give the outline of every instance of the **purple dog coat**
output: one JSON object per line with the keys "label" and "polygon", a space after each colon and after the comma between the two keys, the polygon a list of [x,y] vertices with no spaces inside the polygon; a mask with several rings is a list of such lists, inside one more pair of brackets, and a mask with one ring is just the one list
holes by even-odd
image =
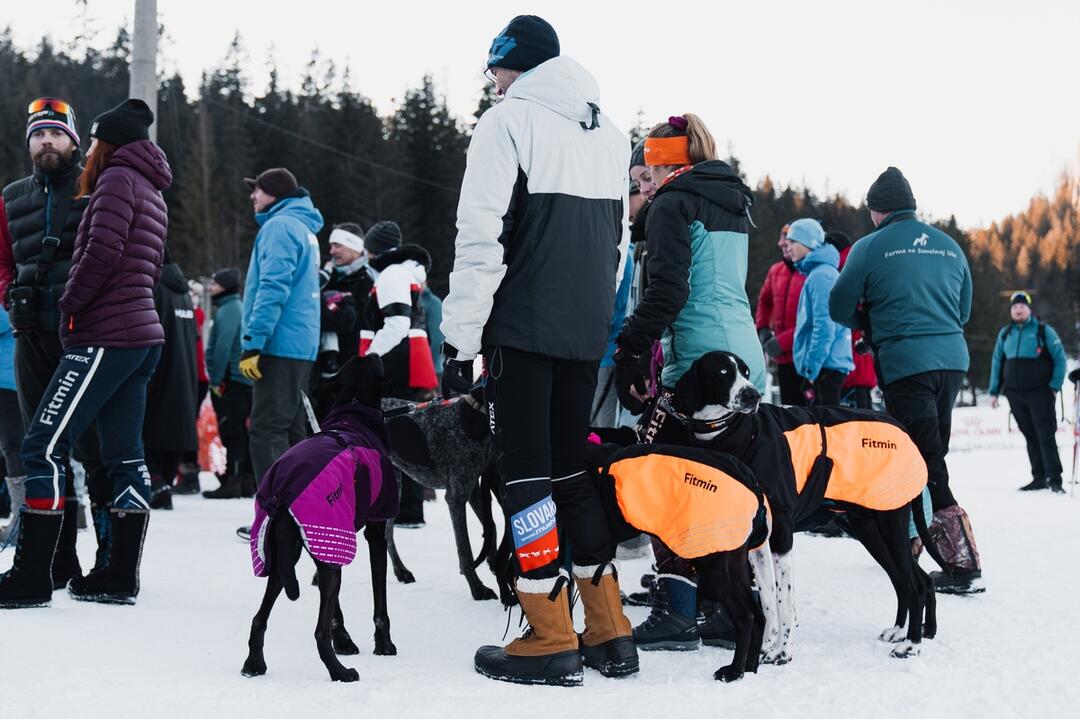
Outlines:
{"label": "purple dog coat", "polygon": [[250,541],[253,569],[256,576],[267,576],[267,530],[278,511],[287,510],[299,526],[305,548],[318,560],[329,564],[348,565],[356,555],[356,533],[370,520],[381,521],[396,517],[399,507],[398,491],[387,449],[388,437],[381,411],[354,403],[334,408],[324,421],[321,431],[291,448],[276,461],[263,477],[256,494],[255,515]]}

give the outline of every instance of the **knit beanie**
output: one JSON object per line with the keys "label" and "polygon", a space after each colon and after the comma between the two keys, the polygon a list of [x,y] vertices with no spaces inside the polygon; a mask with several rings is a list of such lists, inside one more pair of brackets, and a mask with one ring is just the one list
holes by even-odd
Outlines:
{"label": "knit beanie", "polygon": [[93,122],[90,133],[91,137],[99,139],[117,146],[121,146],[141,140],[149,140],[149,127],[154,123],[154,115],[145,102],[139,99],[129,98],[116,107],[98,116]]}
{"label": "knit beanie", "polygon": [[267,169],[254,178],[243,178],[250,189],[258,188],[274,198],[281,198],[298,189],[298,183],[294,175],[285,167]]}
{"label": "knit beanie", "polygon": [[552,26],[544,20],[534,15],[521,15],[513,18],[510,22],[492,42],[487,61],[487,67],[498,67],[512,70],[527,71],[560,54],[560,46],[557,34]]}
{"label": "knit beanie", "polygon": [[803,245],[811,250],[815,250],[823,245],[825,241],[825,234],[821,225],[817,220],[810,218],[805,218],[794,221],[789,225],[786,238],[790,242],[796,242]]}
{"label": "knit beanie", "polygon": [[641,139],[633,148],[630,158],[630,168],[637,166],[646,166],[644,155],[645,155],[645,140]]}
{"label": "knit beanie", "polygon": [[220,285],[226,293],[231,292],[238,292],[240,285],[241,274],[239,269],[234,267],[217,270],[212,276],[213,281]]}
{"label": "knit beanie", "polygon": [[40,129],[51,128],[58,129],[66,133],[72,140],[77,147],[81,144],[77,131],[75,113],[73,107],[65,101],[58,98],[38,98],[30,103],[26,129],[26,143],[29,144],[30,137],[33,132]]}
{"label": "knit beanie", "polygon": [[916,202],[909,183],[898,168],[891,166],[877,178],[868,191],[866,204],[870,210],[887,213],[899,210],[916,210]]}
{"label": "knit beanie", "polygon": [[380,221],[371,227],[364,237],[364,246],[370,254],[377,256],[395,249],[402,243],[402,233],[398,224],[393,221]]}
{"label": "knit beanie", "polygon": [[1018,291],[1013,293],[1010,299],[1010,306],[1017,304],[1022,304],[1027,305],[1030,309],[1032,300],[1030,295],[1025,291]]}

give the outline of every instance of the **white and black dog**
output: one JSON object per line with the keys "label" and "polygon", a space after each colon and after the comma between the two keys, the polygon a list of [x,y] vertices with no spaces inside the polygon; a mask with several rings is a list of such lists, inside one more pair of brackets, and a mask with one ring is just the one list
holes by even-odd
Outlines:
{"label": "white and black dog", "polygon": [[931,579],[914,561],[909,542],[909,519],[914,511],[915,527],[931,555],[936,555],[928,536],[920,495],[926,483],[926,466],[909,436],[897,422],[882,413],[831,407],[782,407],[760,403],[761,395],[750,382],[748,365],[731,352],[710,352],[695,362],[677,384],[667,410],[684,423],[694,445],[732,454],[750,467],[769,500],[771,512],[770,537],[771,559],[759,550],[750,553],[766,621],[763,643],[763,662],[781,664],[790,661],[795,617],[792,576],[792,551],[794,526],[828,500],[836,510],[845,512],[848,528],[889,576],[898,599],[894,625],[879,635],[882,640],[896,644],[890,653],[896,658],[918,655],[922,638],[933,638],[936,632],[935,598]]}

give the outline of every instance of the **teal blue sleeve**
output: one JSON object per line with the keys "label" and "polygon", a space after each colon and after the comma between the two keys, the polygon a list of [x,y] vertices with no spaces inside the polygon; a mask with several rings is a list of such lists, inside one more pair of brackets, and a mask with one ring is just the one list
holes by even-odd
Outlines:
{"label": "teal blue sleeve", "polygon": [[961,325],[967,324],[970,319],[973,293],[973,285],[970,267],[965,257],[964,259],[964,270],[965,272],[960,297],[960,321]]}
{"label": "teal blue sleeve", "polygon": [[1050,326],[1046,324],[1045,331],[1047,348],[1051,355],[1053,362],[1053,373],[1050,384],[1050,388],[1055,391],[1061,390],[1066,375],[1067,359],[1063,344],[1060,338],[1054,329]]}
{"label": "teal blue sleeve", "polygon": [[229,356],[233,338],[237,330],[235,326],[237,318],[235,312],[230,312],[231,308],[225,308],[219,311],[212,324],[208,341],[205,351],[206,363],[210,385],[215,387],[221,384],[226,377],[229,363]]}
{"label": "teal blue sleeve", "polygon": [[859,328],[859,320],[857,309],[863,297],[866,276],[865,265],[865,250],[869,243],[864,240],[855,244],[852,248],[842,270],[827,299],[827,314],[836,322],[850,328]]}
{"label": "teal blue sleeve", "polygon": [[989,384],[989,394],[995,396],[1000,395],[1001,387],[1000,389],[1003,349],[1003,339],[1004,329],[998,333],[992,354],[991,368]]}
{"label": "teal blue sleeve", "polygon": [[272,222],[263,227],[264,237],[260,238],[257,247],[259,267],[259,282],[242,345],[244,351],[252,350],[261,351],[272,336],[281,317],[283,308],[292,290],[293,280],[302,255],[302,249],[296,239],[289,233],[285,222]]}
{"label": "teal blue sleeve", "polygon": [[807,279],[804,288],[810,316],[811,330],[809,341],[809,347],[804,360],[804,367],[797,369],[800,375],[811,381],[816,380],[832,348],[836,327],[830,316],[829,310],[830,294],[830,278],[822,271],[810,275]]}

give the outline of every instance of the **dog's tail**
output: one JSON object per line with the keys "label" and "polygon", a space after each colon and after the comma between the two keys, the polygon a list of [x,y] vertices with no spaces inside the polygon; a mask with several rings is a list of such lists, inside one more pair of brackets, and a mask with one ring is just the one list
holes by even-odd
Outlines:
{"label": "dog's tail", "polygon": [[923,505],[922,492],[911,501],[911,508],[913,520],[919,537],[928,553],[935,562],[944,570],[948,570],[950,566],[942,557],[936,546],[933,542],[930,536],[925,516]]}
{"label": "dog's tail", "polygon": [[479,493],[477,514],[482,524],[482,547],[473,564],[474,569],[478,568],[494,551],[497,541],[497,527],[493,519],[492,504],[492,496],[498,489],[492,486],[495,481],[491,476],[496,475],[488,467],[481,474],[480,483],[474,491]]}
{"label": "dog's tail", "polygon": [[299,531],[295,523],[289,517],[278,517],[273,520],[272,531],[273,542],[271,550],[271,572],[277,572],[287,597],[291,602],[299,598],[299,586],[295,572],[295,567],[300,555]]}

